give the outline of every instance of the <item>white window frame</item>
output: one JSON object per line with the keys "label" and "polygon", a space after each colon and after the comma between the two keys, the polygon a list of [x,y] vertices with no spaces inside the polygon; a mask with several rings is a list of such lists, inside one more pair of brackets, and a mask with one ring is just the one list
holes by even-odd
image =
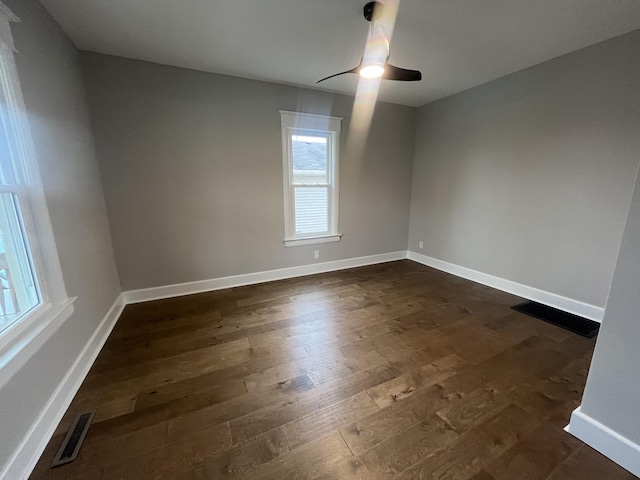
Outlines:
{"label": "white window frame", "polygon": [[28,245],[41,302],[0,333],[0,388],[10,380],[13,376],[73,313],[73,303],[75,299],[67,295],[46,201],[33,146],[27,111],[24,103],[14,56],[15,50],[11,33],[10,23],[20,21],[0,0],[0,87],[6,92],[12,134],[11,139],[12,151],[11,158],[16,170],[17,185],[0,186],[0,193],[14,193],[19,201],[25,239]]}
{"label": "white window frame", "polygon": [[[285,226],[284,245],[287,247],[336,242],[340,240],[342,236],[339,232],[339,159],[341,124],[342,118],[330,116],[280,110],[282,135],[283,165],[284,207],[284,222]],[[328,232],[320,234],[311,234],[301,235],[295,233],[295,203],[293,177],[292,136],[305,135],[325,136],[328,140],[327,177],[328,201]]]}

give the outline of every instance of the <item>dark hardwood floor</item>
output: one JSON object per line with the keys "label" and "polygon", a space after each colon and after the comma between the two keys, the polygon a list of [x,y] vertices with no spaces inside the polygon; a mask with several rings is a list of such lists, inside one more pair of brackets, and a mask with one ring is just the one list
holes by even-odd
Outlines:
{"label": "dark hardwood floor", "polygon": [[[536,479],[627,480],[635,477],[562,430],[579,404],[595,342],[509,309],[522,299],[405,260],[355,269],[128,306],[108,340],[33,473],[31,479],[318,479],[386,479],[509,480]],[[54,469],[48,468],[76,412],[94,409],[98,411],[76,461]]]}

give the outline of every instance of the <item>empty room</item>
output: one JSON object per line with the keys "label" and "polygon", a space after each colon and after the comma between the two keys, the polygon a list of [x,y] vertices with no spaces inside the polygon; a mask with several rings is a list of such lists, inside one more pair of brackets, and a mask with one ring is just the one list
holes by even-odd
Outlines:
{"label": "empty room", "polygon": [[640,478],[640,4],[639,0],[232,0],[0,0],[0,480],[373,479],[494,480],[630,480]]}

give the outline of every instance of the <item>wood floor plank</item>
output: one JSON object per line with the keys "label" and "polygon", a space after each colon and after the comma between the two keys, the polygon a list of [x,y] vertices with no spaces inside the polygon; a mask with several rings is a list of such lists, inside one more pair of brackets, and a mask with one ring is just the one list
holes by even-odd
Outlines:
{"label": "wood floor plank", "polygon": [[392,404],[385,408],[375,412],[340,428],[340,432],[351,450],[356,456],[421,421],[452,401],[450,396],[440,385],[436,384],[423,389],[419,389],[412,395]]}
{"label": "wood floor plank", "polygon": [[315,385],[322,385],[326,383],[347,377],[355,373],[380,366],[389,362],[374,349],[364,354],[358,355],[345,355],[339,359],[330,361],[325,363],[316,359],[310,360],[310,365],[307,369],[306,372],[311,378]]}
{"label": "wood floor plank", "polygon": [[140,364],[121,373],[120,377],[114,372],[108,372],[103,375],[97,375],[87,379],[87,389],[78,393],[80,400],[84,397],[95,398],[90,394],[96,391],[95,385],[103,386],[99,393],[101,399],[112,399],[145,389],[153,388],[157,386],[189,379],[230,367],[239,367],[248,362],[257,362],[263,359],[268,361],[274,359],[278,362],[292,361],[309,357],[303,347],[297,347],[287,350],[281,350],[273,346],[256,349],[252,347],[246,348],[234,347],[233,351],[225,352],[206,349],[187,353],[174,357]]}
{"label": "wood floor plank", "polygon": [[91,376],[128,367],[134,364],[175,356],[186,353],[239,341],[244,341],[244,335],[238,332],[233,335],[219,335],[217,331],[209,326],[194,332],[193,328],[187,328],[181,339],[179,335],[172,335],[160,340],[148,340],[139,345],[129,346],[119,349],[113,349],[106,350],[104,355],[93,366],[91,370]]}
{"label": "wood floor plank", "polygon": [[210,325],[220,319],[222,314],[217,310],[211,311],[204,313],[177,312],[176,314],[166,313],[160,318],[154,317],[153,313],[153,306],[146,305],[146,306],[137,305],[137,309],[142,311],[142,315],[137,315],[131,311],[136,307],[132,305],[127,306],[123,315],[123,320],[116,325],[107,342],[107,346],[113,343],[117,344],[124,339],[134,337],[138,337],[147,341],[157,338],[163,338],[167,336],[166,330],[170,330],[171,335],[178,333],[175,329],[184,329],[189,328],[193,329],[194,325]]}
{"label": "wood floor plank", "polygon": [[125,480],[174,479],[188,473],[207,458],[231,446],[231,437],[228,422],[200,432],[192,436],[187,437],[180,442],[170,443],[149,451],[141,455],[131,457],[127,460],[112,464],[104,469],[102,480]]}
{"label": "wood floor plank", "polygon": [[247,442],[236,445],[216,455],[207,457],[201,460],[196,467],[187,472],[188,478],[209,479],[226,479],[250,472],[268,463],[289,451],[286,439],[281,428],[270,431]]}
{"label": "wood floor plank", "polygon": [[[218,403],[247,393],[247,389],[243,378],[233,378],[220,381],[208,386],[200,381],[198,390],[192,390],[191,394],[196,394],[201,395],[206,394],[210,398],[206,401],[211,404]],[[153,406],[162,404],[189,396],[184,390],[183,385],[176,386],[175,382],[162,386],[154,387],[140,392],[136,398],[135,409],[139,410]]]}
{"label": "wood floor plank", "polygon": [[465,480],[480,472],[483,465],[482,456],[487,453],[485,447],[471,433],[465,433],[456,441],[451,444],[447,449],[413,465],[395,477],[399,480],[413,480],[417,479],[424,480]]}
{"label": "wood floor plank", "polygon": [[456,432],[461,433],[479,424],[507,406],[511,401],[510,392],[527,374],[516,368],[504,374],[498,376],[480,388],[465,395],[461,400],[451,403],[438,411],[437,415],[450,425]]}
{"label": "wood floor plank", "polygon": [[[461,480],[565,480],[571,478],[630,480],[633,476],[561,430],[581,398],[595,342],[510,309],[521,298],[405,260],[127,306],[30,477],[35,480],[194,479],[243,479],[374,480],[383,478]],[[98,410],[77,460],[52,470],[51,462],[77,412]]]}
{"label": "wood floor plank", "polygon": [[268,480],[282,480],[286,479],[311,480],[318,478],[323,470],[331,469],[341,462],[352,458],[350,451],[337,431],[285,455],[280,456],[258,468],[237,476],[236,479],[247,480],[253,479]]}
{"label": "wood floor plank", "polygon": [[199,340],[203,337],[213,340],[217,343],[226,343],[261,334],[275,331],[292,326],[303,328],[308,323],[318,322],[318,316],[314,313],[285,318],[277,321],[255,325],[237,324],[233,326],[244,327],[222,332],[224,325],[230,321],[227,317],[212,320],[206,317],[194,319],[186,318],[181,319],[182,325],[171,329],[153,330],[147,332],[118,339],[109,338],[103,350],[105,358],[104,362],[99,358],[95,365],[102,363],[111,366],[111,360],[126,352],[142,351],[146,349],[157,350],[172,346],[176,343],[183,343],[195,340]]}
{"label": "wood floor plank", "polygon": [[84,385],[86,391],[91,391],[97,386],[108,387],[109,393],[117,398],[123,392],[131,393],[143,388],[152,387],[168,381],[174,381],[219,369],[225,366],[238,364],[248,360],[253,352],[246,338],[230,344],[219,345],[195,351],[188,351],[176,356],[166,357],[134,364],[130,366],[98,374],[87,378]]}
{"label": "wood floor plank", "polygon": [[603,479],[612,480],[632,480],[637,478],[623,468],[608,460],[603,456],[588,446],[583,444],[577,449],[575,453],[571,456],[549,475],[548,480],[570,480],[579,478],[581,480],[599,480]]}
{"label": "wood floor plank", "polygon": [[[261,390],[259,396],[244,395],[216,404],[217,395],[210,396],[208,392],[187,396],[168,402],[143,409],[102,422],[92,426],[92,435],[104,439],[116,437],[141,428],[163,422],[168,420],[168,441],[173,441],[178,437],[184,437],[209,427],[223,423],[261,407],[266,398],[274,401],[285,398],[293,391],[309,390],[314,387],[309,378],[303,375]],[[188,423],[187,419],[198,412],[206,412],[207,416],[198,422]]]}
{"label": "wood floor plank", "polygon": [[[272,380],[266,377],[259,385],[252,385],[251,391],[256,389],[270,386],[281,381],[286,381],[305,374],[305,370],[296,366],[301,365],[307,365],[304,350],[297,348],[293,352],[296,356],[295,361],[291,361],[291,357],[288,352],[279,352],[274,349],[257,351],[253,353],[245,363],[224,366],[218,369],[180,380],[176,380],[169,382],[163,382],[158,386],[148,389],[150,391],[162,392],[168,400],[196,394],[214,385],[221,385],[228,381],[236,381],[254,374],[259,375],[272,368],[281,368],[287,371],[297,373],[282,375]],[[248,390],[250,385],[246,385]]]}
{"label": "wood floor plank", "polygon": [[252,393],[231,400],[186,412],[169,420],[168,433],[169,441],[174,441],[189,435],[201,429],[238,418],[280,402],[286,402],[290,395],[294,395],[298,392],[311,390],[315,387],[307,375],[304,375],[279,383],[268,388],[258,390]]}
{"label": "wood floor plank", "polygon": [[399,475],[398,479],[421,478],[464,480],[478,473],[490,462],[512,446],[520,439],[540,426],[540,422],[516,406],[510,405],[485,422],[464,433],[448,448],[431,456],[409,468]]}
{"label": "wood floor plank", "polygon": [[384,356],[385,360],[399,370],[403,374],[408,373],[427,364],[452,353],[438,346],[428,345],[418,349],[408,349],[398,350],[391,352],[386,352]]}
{"label": "wood floor plank", "polygon": [[457,369],[465,363],[461,358],[454,354],[452,354],[435,361],[368,390],[368,392],[380,408],[384,408],[398,401],[411,395],[418,389],[432,384],[451,375]]}
{"label": "wood floor plank", "polygon": [[496,480],[509,480],[516,478],[527,480],[544,479],[559,465],[580,446],[581,442],[571,435],[559,429],[554,428],[547,424],[543,424],[542,426],[526,437],[486,466],[485,470]]}
{"label": "wood floor plank", "polygon": [[375,477],[379,479],[390,479],[417,463],[445,449],[457,439],[458,435],[443,421],[435,414],[414,425],[370,449],[359,457],[370,472],[375,473]]}
{"label": "wood floor plank", "polygon": [[338,350],[331,355],[300,360],[294,363],[282,363],[278,365],[256,371],[244,377],[248,391],[252,391],[262,386],[267,385],[299,375],[305,374],[309,375],[315,385],[320,385],[387,362],[375,349],[362,354],[356,353],[348,355]]}
{"label": "wood floor plank", "polygon": [[481,470],[481,471],[472,476],[469,480],[497,480],[492,475],[483,470]]}
{"label": "wood floor plank", "polygon": [[346,479],[353,480],[374,480],[376,479],[375,475],[368,471],[365,465],[355,458],[346,457],[346,458],[337,461],[323,469],[313,480],[342,480]]}
{"label": "wood floor plank", "polygon": [[390,365],[384,364],[366,371],[360,372],[340,381],[326,384],[311,391],[292,396],[287,401],[267,406],[231,421],[231,426],[234,443],[241,442],[274,428],[281,426],[358,394],[370,388],[385,382],[399,375],[398,371]]}
{"label": "wood floor plank", "polygon": [[317,411],[299,419],[284,425],[283,429],[287,438],[287,442],[292,450],[319,438],[327,433],[337,429],[350,422],[366,416],[380,409],[377,405],[365,391],[351,397],[346,400]]}

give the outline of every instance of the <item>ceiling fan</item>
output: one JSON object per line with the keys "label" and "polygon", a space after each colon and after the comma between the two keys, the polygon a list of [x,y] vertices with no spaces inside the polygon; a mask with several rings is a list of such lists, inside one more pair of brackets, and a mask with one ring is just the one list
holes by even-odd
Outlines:
{"label": "ceiling fan", "polygon": [[315,83],[319,83],[337,76],[353,73],[365,78],[380,78],[388,80],[405,81],[419,81],[423,78],[421,72],[417,70],[411,70],[402,68],[392,65],[388,62],[390,54],[389,39],[382,25],[376,25],[375,20],[380,17],[384,5],[380,2],[373,1],[368,3],[364,7],[364,18],[371,23],[367,43],[363,57],[359,65],[349,70],[328,76]]}

